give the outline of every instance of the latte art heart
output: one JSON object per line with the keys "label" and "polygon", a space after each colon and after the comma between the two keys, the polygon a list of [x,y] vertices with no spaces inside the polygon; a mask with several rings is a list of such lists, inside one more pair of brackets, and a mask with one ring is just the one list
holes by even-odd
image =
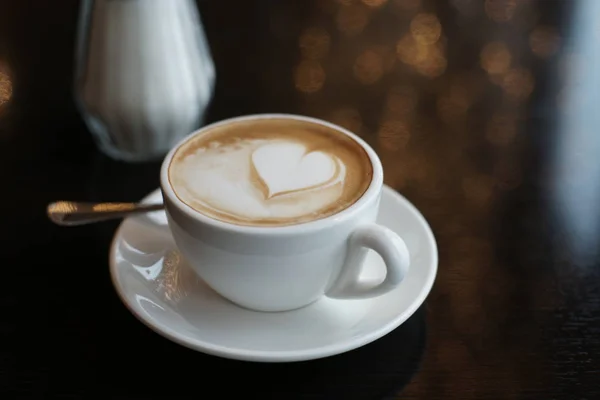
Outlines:
{"label": "latte art heart", "polygon": [[169,168],[169,180],[174,191],[179,199],[197,211],[211,217],[235,224],[265,226],[280,226],[300,223],[322,218],[344,209],[357,200],[367,188],[371,180],[372,170],[369,158],[360,145],[347,136],[331,128],[305,122],[280,119],[267,119],[258,121],[227,125],[196,136],[180,147],[174,156]]}
{"label": "latte art heart", "polygon": [[282,194],[299,192],[304,190],[319,189],[337,182],[343,181],[344,169],[340,162],[336,157],[320,151],[307,152],[306,147],[301,144],[292,142],[279,142],[261,146],[252,153],[252,163],[261,181],[267,189],[267,198],[271,198]]}

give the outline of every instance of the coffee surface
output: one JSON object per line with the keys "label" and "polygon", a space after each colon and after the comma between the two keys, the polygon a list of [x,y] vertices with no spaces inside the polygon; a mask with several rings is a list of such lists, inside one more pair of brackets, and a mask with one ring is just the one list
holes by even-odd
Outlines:
{"label": "coffee surface", "polygon": [[169,181],[175,193],[180,200],[197,211],[212,218],[233,224],[255,226],[282,226],[298,224],[324,218],[339,212],[355,203],[368,188],[372,178],[372,168],[370,160],[364,149],[353,139],[334,129],[311,122],[279,118],[238,121],[214,127],[184,143],[176,152],[169,166]]}

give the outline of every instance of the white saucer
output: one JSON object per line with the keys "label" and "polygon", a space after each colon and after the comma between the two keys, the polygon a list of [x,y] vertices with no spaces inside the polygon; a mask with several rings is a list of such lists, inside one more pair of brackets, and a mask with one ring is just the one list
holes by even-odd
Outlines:
{"label": "white saucer", "polygon": [[[324,298],[302,309],[277,313],[262,313],[240,308],[221,297],[204,284],[179,256],[168,229],[164,212],[156,212],[143,216],[127,218],[121,225],[115,235],[110,251],[110,270],[113,283],[122,301],[135,316],[149,327],[165,337],[184,346],[209,354],[233,359],[268,362],[287,362],[321,358],[345,352],[367,344],[389,333],[410,317],[424,301],[432,286],[436,275],[438,259],[435,239],[426,221],[413,205],[392,189],[384,187],[378,222],[399,233],[405,241],[411,254],[411,268],[403,283],[393,291],[374,299],[358,300],[336,300]],[[362,274],[371,277],[384,276],[384,267],[378,255],[370,253]],[[145,198],[144,202],[161,202],[161,192],[157,190]]]}

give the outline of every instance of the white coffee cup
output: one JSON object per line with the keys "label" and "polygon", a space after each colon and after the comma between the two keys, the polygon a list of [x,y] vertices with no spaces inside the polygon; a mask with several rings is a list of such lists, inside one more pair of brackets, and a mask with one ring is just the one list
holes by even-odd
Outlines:
{"label": "white coffee cup", "polygon": [[[279,114],[265,114],[233,118],[212,124],[191,134],[168,153],[162,165],[161,174],[161,187],[169,226],[176,244],[183,256],[199,276],[220,295],[243,307],[259,311],[282,311],[296,309],[310,304],[323,296],[340,299],[353,299],[379,296],[397,287],[405,277],[410,263],[409,252],[403,240],[391,230],[375,223],[383,184],[383,172],[380,160],[372,148],[360,138],[343,128],[327,122],[303,116]],[[169,165],[179,146],[210,128],[239,121],[269,118],[286,118],[317,123],[347,135],[363,147],[372,165],[372,179],[365,193],[352,205],[329,217],[295,225],[271,227],[265,226],[241,226],[211,218],[193,209],[178,198],[169,182]],[[385,280],[375,282],[360,280],[360,273],[368,248],[380,254],[386,265]]]}

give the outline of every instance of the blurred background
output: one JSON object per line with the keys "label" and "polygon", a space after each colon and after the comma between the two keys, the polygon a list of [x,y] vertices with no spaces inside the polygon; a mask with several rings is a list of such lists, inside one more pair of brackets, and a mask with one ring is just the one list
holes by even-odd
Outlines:
{"label": "blurred background", "polygon": [[[384,163],[385,182],[411,200],[431,223],[439,245],[441,270],[427,304],[427,344],[420,369],[402,393],[402,398],[592,398],[598,391],[596,366],[600,349],[598,319],[600,204],[600,114],[596,109],[600,86],[598,78],[600,1],[468,0],[404,0],[216,1],[202,0],[197,2],[216,72],[215,85],[204,123],[244,114],[274,112],[305,114],[337,123],[359,134],[375,148]],[[98,151],[74,103],[74,50],[80,1],[0,0],[0,177],[3,186],[2,209],[20,211],[1,214],[0,226],[10,227],[11,246],[5,268],[34,248],[68,264],[77,256],[56,250],[73,242],[77,234],[43,224],[45,204],[58,198],[94,201],[136,201],[158,186],[159,161],[132,163],[118,162]],[[105,224],[78,233],[96,241],[85,250],[104,261],[114,224]],[[14,306],[24,301],[9,293],[4,300],[15,326],[3,334],[14,335],[25,322]],[[13,271],[15,282],[26,278],[27,271]],[[112,290],[106,277],[97,292]],[[50,291],[41,281],[34,281],[35,289]],[[54,329],[62,330],[60,322],[45,321]]]}

